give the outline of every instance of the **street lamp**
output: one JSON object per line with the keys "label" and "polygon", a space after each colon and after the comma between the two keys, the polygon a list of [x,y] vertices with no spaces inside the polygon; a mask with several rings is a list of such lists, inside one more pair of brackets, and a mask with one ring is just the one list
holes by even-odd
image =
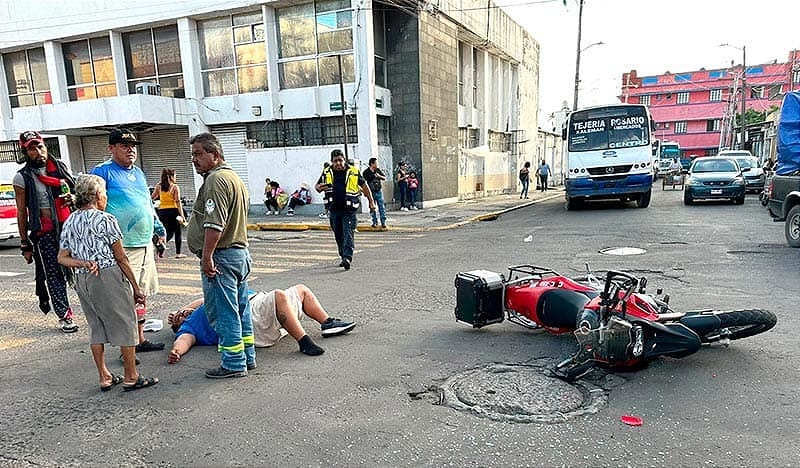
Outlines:
{"label": "street lamp", "polygon": [[740,140],[740,149],[744,149],[745,137],[745,122],[746,100],[746,46],[742,46],[740,47],[726,43],[722,43],[719,47],[730,47],[742,51],[742,76],[741,97]]}

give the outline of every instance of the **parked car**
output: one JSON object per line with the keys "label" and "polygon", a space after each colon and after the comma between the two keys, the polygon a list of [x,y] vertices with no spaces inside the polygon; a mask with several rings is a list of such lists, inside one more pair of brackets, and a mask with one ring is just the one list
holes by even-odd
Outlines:
{"label": "parked car", "polygon": [[709,157],[699,158],[694,161],[687,172],[687,177],[684,189],[684,204],[689,205],[693,204],[696,199],[729,199],[736,204],[743,204],[745,199],[746,183],[743,173],[747,173],[750,169],[741,169],[733,157],[718,157]]}
{"label": "parked car", "polygon": [[743,174],[746,184],[746,190],[749,191],[759,192],[764,189],[765,183],[765,174],[763,168],[759,165],[757,157],[752,156],[734,156],[741,170],[747,168],[751,169]]}
{"label": "parked car", "polygon": [[17,213],[14,189],[11,183],[5,182],[0,182],[0,244],[4,244],[8,243],[14,239],[19,237],[17,218]]}

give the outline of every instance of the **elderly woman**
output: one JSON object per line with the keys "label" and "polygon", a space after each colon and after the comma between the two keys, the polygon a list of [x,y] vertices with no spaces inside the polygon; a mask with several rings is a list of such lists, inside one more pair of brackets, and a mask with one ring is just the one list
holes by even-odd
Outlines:
{"label": "elderly woman", "polygon": [[[58,262],[63,265],[76,270],[75,287],[90,330],[90,349],[99,374],[100,390],[107,391],[121,382],[124,391],[134,390],[158,384],[158,378],[144,378],[137,371],[135,360],[135,346],[138,342],[136,315],[134,309],[134,302],[144,304],[145,297],[139,287],[122,246],[122,234],[115,216],[103,211],[107,204],[105,181],[96,175],[81,175],[76,179],[75,188],[77,210],[70,215],[62,229]],[[124,376],[114,375],[107,369],[104,358],[104,343],[120,346],[123,356]]]}

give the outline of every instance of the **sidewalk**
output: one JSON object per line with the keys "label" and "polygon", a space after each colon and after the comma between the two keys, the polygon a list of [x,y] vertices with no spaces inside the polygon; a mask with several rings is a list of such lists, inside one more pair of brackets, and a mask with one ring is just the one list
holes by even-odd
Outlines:
{"label": "sidewalk", "polygon": [[[476,199],[464,200],[449,204],[407,212],[395,210],[387,211],[387,231],[395,231],[406,232],[449,229],[476,221],[491,219],[508,212],[543,201],[564,196],[563,187],[557,187],[544,192],[530,190],[528,199],[519,200],[519,193],[506,194]],[[286,216],[286,214],[266,216],[262,207],[254,207],[258,215],[251,214],[248,220],[248,229],[262,231],[285,231],[330,230],[328,218],[320,218],[316,215],[304,215]],[[358,213],[358,232],[384,231],[384,229],[371,227],[372,221],[369,213]],[[323,205],[318,205],[321,211]]]}

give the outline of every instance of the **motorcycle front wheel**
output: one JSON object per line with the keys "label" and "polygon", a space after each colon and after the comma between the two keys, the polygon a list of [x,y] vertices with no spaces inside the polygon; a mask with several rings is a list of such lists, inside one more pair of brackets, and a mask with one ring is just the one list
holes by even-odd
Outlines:
{"label": "motorcycle front wheel", "polygon": [[711,332],[706,334],[703,338],[703,342],[714,342],[724,338],[732,340],[753,336],[768,331],[776,325],[777,321],[775,314],[769,311],[760,309],[744,309],[714,313],[721,321],[720,328]]}

